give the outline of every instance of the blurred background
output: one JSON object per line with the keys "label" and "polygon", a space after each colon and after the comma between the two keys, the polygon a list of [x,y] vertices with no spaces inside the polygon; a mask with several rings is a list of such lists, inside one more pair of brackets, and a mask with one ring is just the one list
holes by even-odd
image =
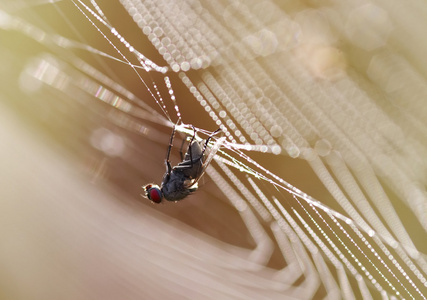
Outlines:
{"label": "blurred background", "polygon": [[[426,299],[426,261],[427,91],[426,28],[427,5],[420,1],[391,2],[387,1],[155,1],[0,1],[0,166],[0,299]],[[183,123],[195,125],[203,139],[220,127],[227,140],[199,183],[199,191],[180,202],[154,205],[142,197],[142,186],[150,182],[160,183],[165,170],[164,162],[172,128],[180,115]],[[175,136],[172,164],[180,162],[178,149],[187,135],[181,132]]]}

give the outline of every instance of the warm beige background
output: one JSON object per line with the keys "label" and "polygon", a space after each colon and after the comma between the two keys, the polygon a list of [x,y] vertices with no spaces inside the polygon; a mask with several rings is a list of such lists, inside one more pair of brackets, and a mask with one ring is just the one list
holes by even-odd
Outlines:
{"label": "warm beige background", "polygon": [[[212,178],[205,176],[196,194],[181,202],[155,206],[140,197],[141,185],[151,181],[159,182],[164,172],[163,162],[170,133],[163,119],[155,123],[136,106],[125,114],[90,89],[92,84],[102,82],[100,74],[112,79],[109,90],[117,83],[123,86],[122,99],[134,98],[162,115],[141,81],[128,66],[93,53],[95,48],[122,59],[69,1],[33,4],[25,1],[4,1],[0,8],[0,299],[325,299],[362,299],[360,288],[376,300],[381,295],[367,279],[356,281],[347,269],[344,273],[316,248],[302,247],[303,235],[284,234],[275,222],[263,222],[246,210],[237,211],[227,200],[233,195],[218,187]],[[238,5],[223,10],[225,1],[213,6],[205,2],[207,14],[197,16],[203,20],[216,19],[230,31],[219,34],[227,43],[216,46],[211,63],[186,73],[197,83],[210,78],[225,80],[224,87],[235,78],[246,79],[234,84],[255,94],[265,94],[286,104],[282,110],[274,109],[291,127],[272,126],[269,132],[283,148],[282,156],[250,152],[250,156],[299,189],[348,217],[348,209],[337,201],[347,197],[355,207],[365,195],[374,214],[412,254],[411,259],[425,268],[426,238],[426,104],[427,91],[424,29],[427,9],[424,4],[413,1],[399,7],[386,1],[366,2],[267,1],[260,4],[249,2],[247,11]],[[137,49],[158,64],[168,65],[126,11],[116,2],[100,3],[111,24]],[[184,121],[211,132],[217,127],[174,73],[169,72]],[[392,274],[379,262],[381,273],[408,298],[397,277],[417,300],[427,289],[405,266],[418,291],[405,281],[394,265],[382,254]],[[271,184],[256,181],[271,202],[274,194],[287,209],[302,210],[287,193],[276,191]],[[267,107],[264,97],[254,102],[243,95],[217,93],[220,100],[229,98],[237,105],[251,103],[253,112]],[[162,75],[140,72],[148,83],[155,82],[166,95]],[[203,29],[201,25],[177,15],[173,24]],[[388,293],[393,293],[380,275],[364,260],[365,265]],[[246,12],[258,24],[248,31],[241,30]],[[82,75],[79,58],[101,71]],[[337,233],[356,254],[358,250],[343,233],[335,229]],[[264,67],[271,80],[268,84],[257,80]],[[277,120],[271,111],[266,111],[257,121]],[[55,34],[82,43],[70,47]],[[166,5],[161,11],[172,16],[176,7]],[[172,120],[176,119],[171,103],[165,98]],[[372,175],[378,180],[378,185],[362,181]],[[245,175],[236,171],[238,178],[248,186]],[[188,33],[197,42],[207,37]],[[287,109],[293,103],[301,116]],[[346,181],[348,173],[355,176],[355,182]],[[289,25],[290,20],[299,26],[300,31]],[[365,222],[375,222],[362,212]],[[178,153],[173,153],[173,162],[179,162]],[[123,51],[122,46],[116,39],[113,43]],[[336,165],[342,173],[332,173]],[[302,217],[307,223],[311,219],[302,213]],[[278,33],[276,43],[271,32]],[[258,67],[245,72],[244,67]],[[341,280],[346,273],[350,281]],[[213,32],[219,28],[211,24]]]}

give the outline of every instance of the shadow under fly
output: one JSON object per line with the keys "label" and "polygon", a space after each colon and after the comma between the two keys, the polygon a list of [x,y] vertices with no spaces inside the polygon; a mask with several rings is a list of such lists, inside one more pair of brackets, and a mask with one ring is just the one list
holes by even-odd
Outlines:
{"label": "shadow under fly", "polygon": [[[187,137],[183,142],[180,149],[181,161],[178,165],[172,167],[170,161],[170,156],[177,125],[174,125],[170,139],[165,161],[166,166],[166,170],[160,187],[153,183],[143,186],[144,196],[154,203],[161,203],[163,198],[169,201],[176,201],[181,200],[197,190],[199,181],[221,145],[224,141],[226,137],[221,137],[211,145],[209,144],[213,136],[222,130],[218,129],[210,135],[207,139],[203,140],[196,138],[196,131],[195,127],[191,125],[193,132],[192,138]],[[182,151],[185,141],[189,138],[188,148],[184,157]]]}

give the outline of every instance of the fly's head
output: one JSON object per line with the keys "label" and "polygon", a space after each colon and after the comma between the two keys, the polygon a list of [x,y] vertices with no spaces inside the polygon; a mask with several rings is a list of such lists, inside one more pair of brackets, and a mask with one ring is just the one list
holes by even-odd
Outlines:
{"label": "fly's head", "polygon": [[145,193],[145,197],[152,201],[152,203],[161,203],[163,196],[162,192],[159,186],[154,184],[149,184],[142,187]]}

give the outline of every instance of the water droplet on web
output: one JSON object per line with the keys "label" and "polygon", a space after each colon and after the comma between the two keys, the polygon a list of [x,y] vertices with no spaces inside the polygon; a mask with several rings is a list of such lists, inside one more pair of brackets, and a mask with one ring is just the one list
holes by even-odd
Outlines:
{"label": "water droplet on web", "polygon": [[282,136],[283,132],[282,128],[278,125],[273,125],[270,130],[270,133],[273,137],[277,138],[281,136]]}
{"label": "water droplet on web", "polygon": [[314,149],[318,154],[320,156],[324,156],[328,155],[331,151],[332,147],[330,142],[328,140],[324,139],[319,139],[315,144]]}
{"label": "water droplet on web", "polygon": [[151,33],[152,32],[151,27],[147,26],[144,26],[143,29],[143,33],[147,35]]}
{"label": "water droplet on web", "polygon": [[286,148],[286,151],[291,158],[296,158],[300,156],[300,150],[299,148],[295,146],[291,146],[291,147]]}
{"label": "water droplet on web", "polygon": [[274,145],[271,149],[272,153],[276,155],[282,154],[281,153],[281,147],[278,145]]}
{"label": "water droplet on web", "polygon": [[186,61],[185,61],[181,63],[180,69],[185,72],[186,71],[190,70],[190,64]]}
{"label": "water droplet on web", "polygon": [[179,72],[180,70],[180,66],[178,64],[174,63],[173,65],[172,63],[171,69],[175,72]]}
{"label": "water droplet on web", "polygon": [[153,35],[154,33],[157,37],[161,37],[163,35],[163,31],[162,28],[158,27],[157,27],[153,29]]}

